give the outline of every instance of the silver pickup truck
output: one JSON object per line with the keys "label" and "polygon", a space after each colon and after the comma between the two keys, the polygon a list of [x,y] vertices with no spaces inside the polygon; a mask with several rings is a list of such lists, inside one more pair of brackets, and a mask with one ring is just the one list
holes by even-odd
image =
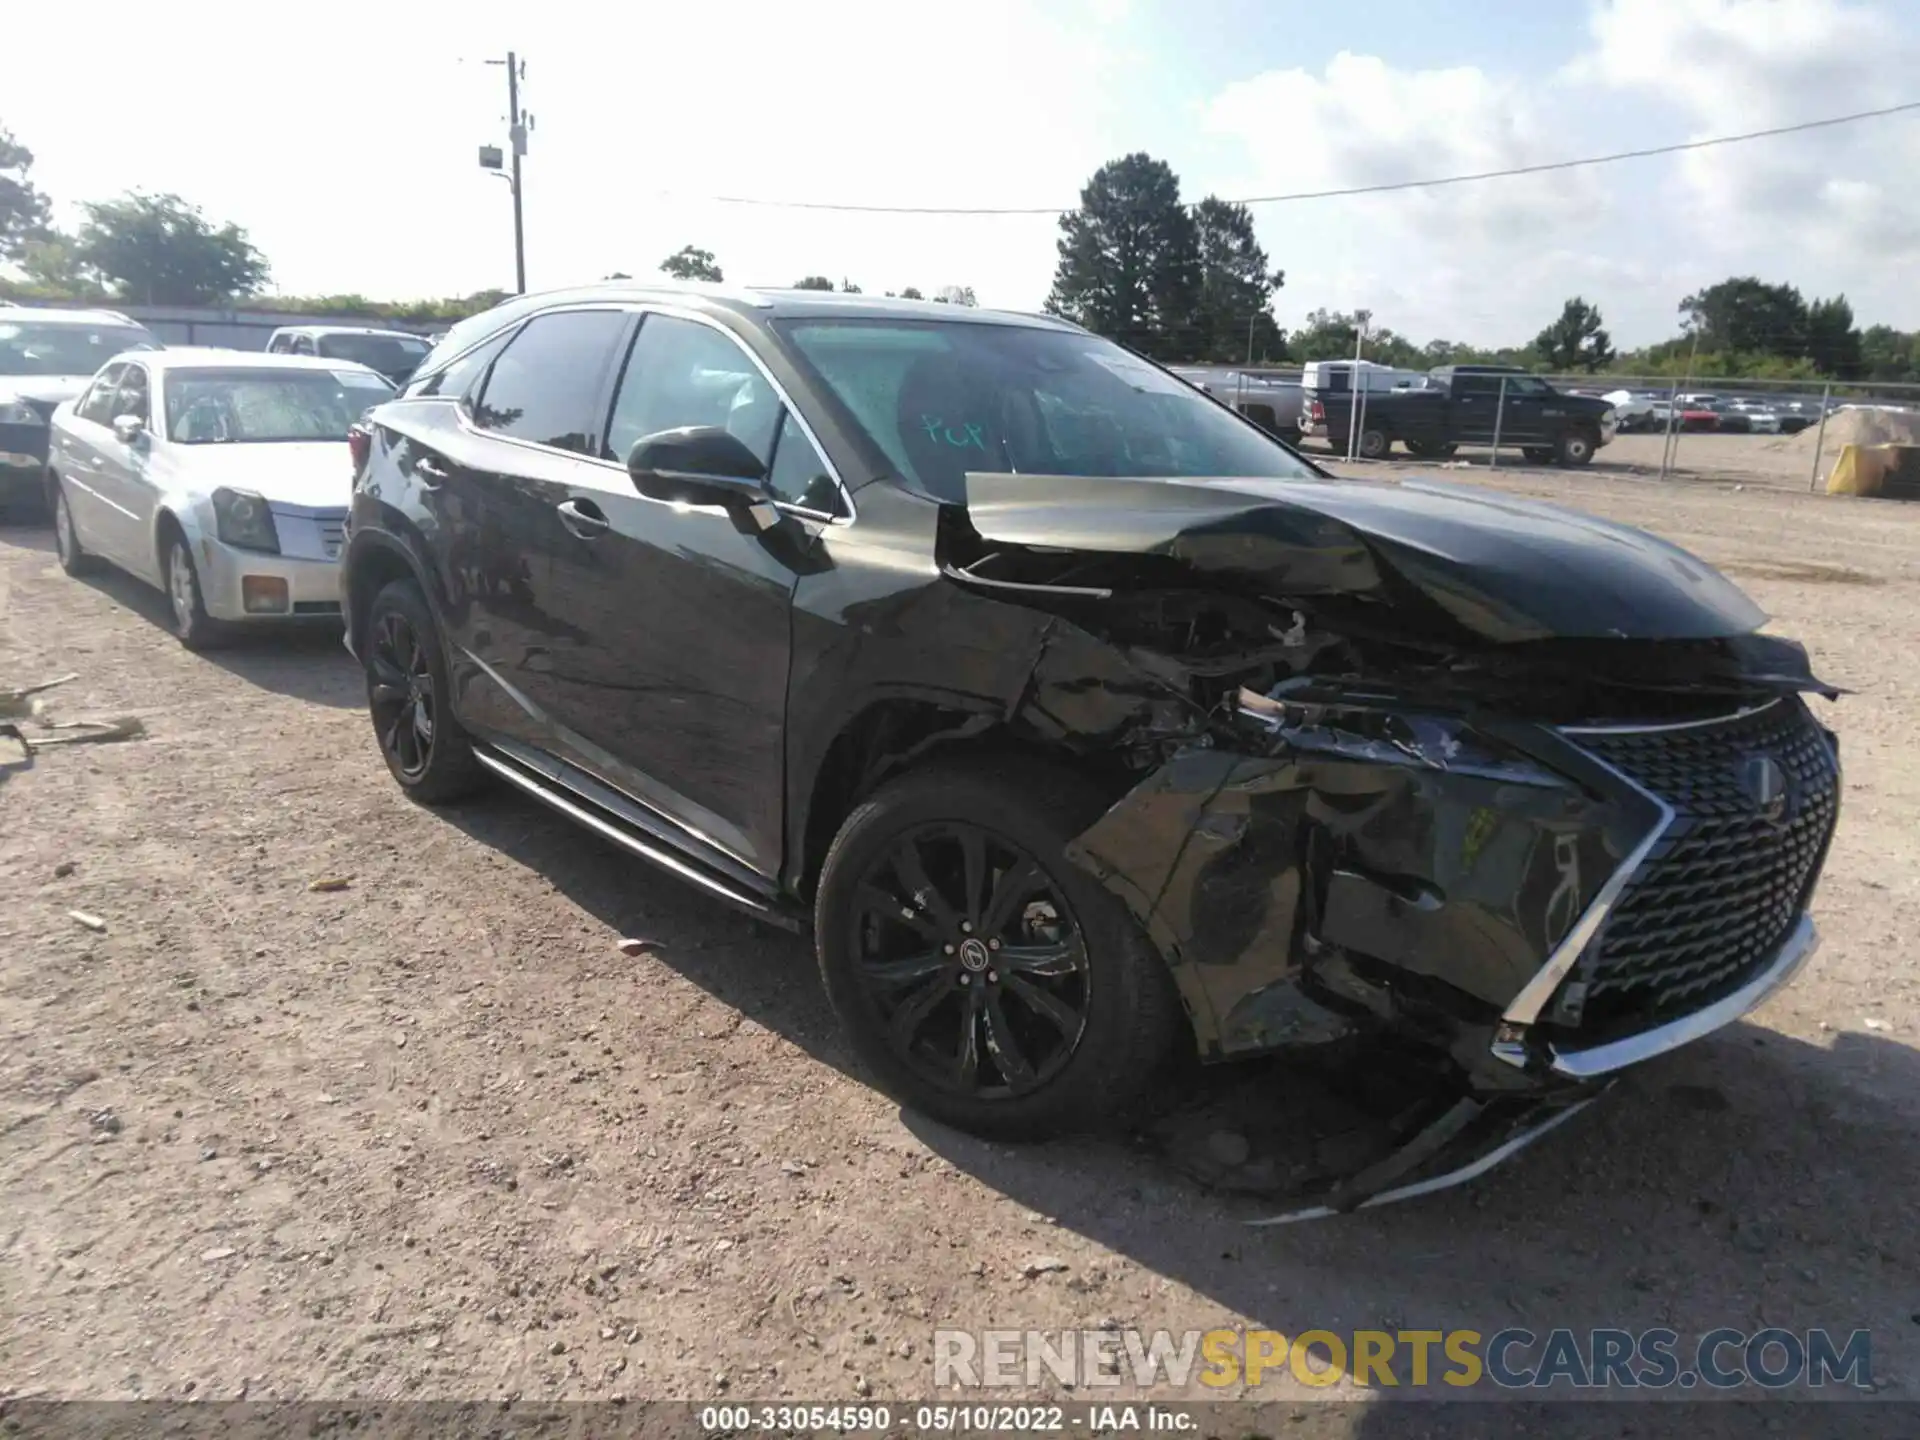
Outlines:
{"label": "silver pickup truck", "polygon": [[1299,442],[1304,393],[1300,381],[1220,366],[1170,366],[1171,372],[1226,404],[1287,443]]}

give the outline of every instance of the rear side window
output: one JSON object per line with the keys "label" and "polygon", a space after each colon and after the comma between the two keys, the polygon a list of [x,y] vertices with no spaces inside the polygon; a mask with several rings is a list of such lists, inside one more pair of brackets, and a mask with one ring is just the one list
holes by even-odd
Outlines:
{"label": "rear side window", "polygon": [[495,361],[473,407],[473,422],[480,428],[527,441],[588,454],[598,453],[598,425],[595,413],[614,346],[626,327],[630,316],[616,310],[558,312],[534,317],[517,333]]}

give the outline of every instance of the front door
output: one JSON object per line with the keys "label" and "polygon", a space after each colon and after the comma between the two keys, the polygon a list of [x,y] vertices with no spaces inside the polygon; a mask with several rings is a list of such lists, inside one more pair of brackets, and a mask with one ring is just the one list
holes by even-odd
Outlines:
{"label": "front door", "polygon": [[787,476],[793,502],[825,467],[741,343],[715,325],[656,312],[645,318],[627,354],[600,448],[602,464],[581,467],[560,500],[568,535],[554,556],[553,605],[577,647],[556,652],[550,694],[577,761],[764,876],[777,875],[782,857],[785,704],[790,653],[791,601],[805,538],[792,518],[764,536],[742,534],[723,510],[664,503],[639,495],[626,473],[623,458],[640,437],[681,426],[718,425],[729,429],[768,465],[775,494]]}
{"label": "front door", "polygon": [[131,361],[123,369],[111,403],[112,420],[131,415],[148,427],[131,442],[121,439],[110,422],[96,437],[100,463],[97,472],[102,500],[100,548],[133,572],[155,582],[161,577],[152,535],[152,520],[158,493],[151,477],[154,420],[153,387],[146,367]]}

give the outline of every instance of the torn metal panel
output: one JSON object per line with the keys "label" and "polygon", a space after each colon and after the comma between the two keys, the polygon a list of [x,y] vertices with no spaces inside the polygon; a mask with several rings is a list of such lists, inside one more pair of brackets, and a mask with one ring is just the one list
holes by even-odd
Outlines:
{"label": "torn metal panel", "polygon": [[1247,757],[1210,749],[1181,756],[1132,791],[1077,840],[1070,854],[1123,898],[1176,967],[1195,1013],[1215,1016],[1213,1031],[1199,1035],[1202,1052],[1226,1055],[1269,1049],[1332,1030],[1328,1017],[1341,1009],[1314,979],[1315,956],[1328,947],[1352,953],[1433,985],[1377,1018],[1413,1020],[1421,1007],[1489,1021],[1535,973],[1617,865],[1631,836],[1605,803],[1519,759],[1512,779],[1468,769],[1456,772],[1363,735],[1349,734],[1346,754],[1321,730],[1295,746],[1292,736],[1276,736],[1275,755]]}

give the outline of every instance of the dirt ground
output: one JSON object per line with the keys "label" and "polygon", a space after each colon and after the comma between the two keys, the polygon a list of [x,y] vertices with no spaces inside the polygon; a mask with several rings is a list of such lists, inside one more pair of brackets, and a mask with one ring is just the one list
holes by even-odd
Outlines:
{"label": "dirt ground", "polygon": [[[928,1397],[934,1328],[1474,1327],[1871,1328],[1875,1374],[1891,1397],[1920,1398],[1920,1058],[1914,942],[1920,931],[1920,506],[1806,497],[1786,486],[1693,479],[1663,485],[1605,468],[1493,476],[1492,483],[1647,525],[1721,564],[1812,649],[1820,673],[1856,692],[1830,708],[1848,769],[1844,816],[1815,910],[1826,944],[1799,982],[1748,1022],[1644,1069],[1516,1161],[1467,1188],[1334,1221],[1259,1231],[1242,1222],[1273,1208],[1205,1192],[1135,1146],[1088,1142],[1019,1149],[982,1144],[901,1113],[848,1071],[803,941],[753,925],[505,793],[441,814],[404,802],[383,770],[367,727],[358,673],[329,634],[191,656],[162,632],[160,598],[126,579],[68,580],[43,529],[0,529],[0,686],[79,672],[46,699],[56,718],[139,714],[150,739],[47,753],[0,784],[0,1397]],[[616,948],[622,935],[652,942],[637,959]]]}

